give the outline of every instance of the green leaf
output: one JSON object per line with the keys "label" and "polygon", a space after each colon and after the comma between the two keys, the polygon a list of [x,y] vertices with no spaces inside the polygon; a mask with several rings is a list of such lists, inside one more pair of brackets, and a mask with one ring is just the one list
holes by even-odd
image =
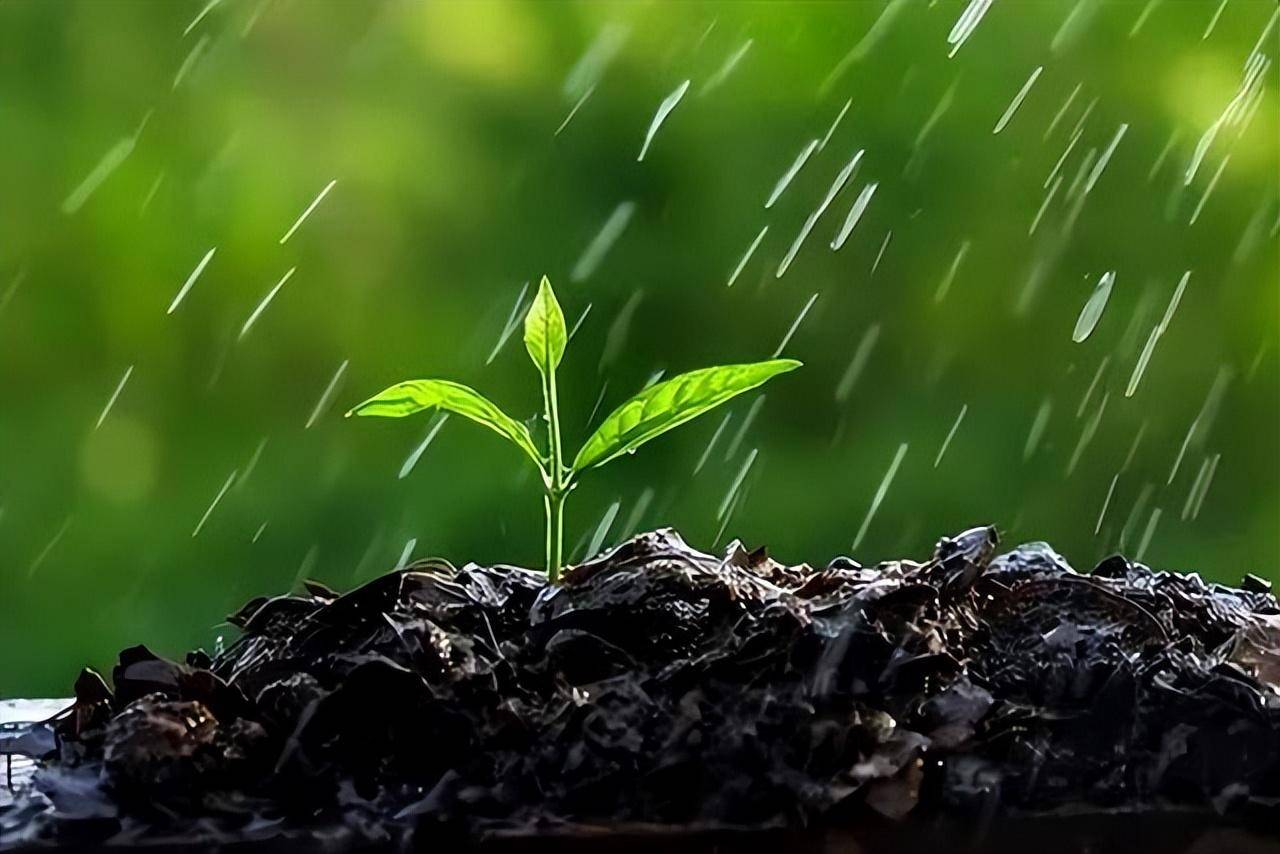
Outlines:
{"label": "green leaf", "polygon": [[351,409],[346,415],[401,417],[436,408],[455,413],[487,427],[517,445],[541,467],[542,460],[529,431],[523,424],[510,417],[489,400],[468,386],[444,380],[427,379],[406,381],[392,386]]}
{"label": "green leaf", "polygon": [[573,464],[575,473],[605,463],[745,392],[761,385],[774,376],[800,367],[801,362],[789,359],[777,359],[758,363],[713,367],[682,374],[644,390],[616,409],[601,424],[580,450]]}
{"label": "green leaf", "polygon": [[564,316],[547,277],[543,276],[537,294],[525,318],[524,339],[527,351],[540,372],[548,377],[558,366],[563,356],[568,341]]}

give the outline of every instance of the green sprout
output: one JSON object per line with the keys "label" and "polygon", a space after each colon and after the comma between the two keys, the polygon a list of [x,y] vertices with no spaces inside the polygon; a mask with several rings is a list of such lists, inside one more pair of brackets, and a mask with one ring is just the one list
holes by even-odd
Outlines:
{"label": "green sprout", "polygon": [[346,415],[401,417],[436,408],[461,415],[490,429],[512,442],[534,462],[542,477],[546,523],[546,569],[550,583],[558,582],[563,561],[564,504],[580,473],[631,452],[648,441],[781,374],[798,368],[802,362],[786,358],[755,363],[712,367],[685,373],[644,389],[613,411],[587,440],[569,465],[563,456],[556,375],[568,340],[563,312],[545,275],[524,322],[524,343],[541,377],[544,416],[548,427],[548,453],[541,454],[528,428],[467,385],[439,379],[411,380],[395,384],[350,410]]}

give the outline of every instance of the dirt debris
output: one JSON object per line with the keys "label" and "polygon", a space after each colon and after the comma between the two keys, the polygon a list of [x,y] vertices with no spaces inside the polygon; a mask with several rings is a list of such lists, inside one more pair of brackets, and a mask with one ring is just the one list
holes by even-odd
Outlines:
{"label": "dirt debris", "polygon": [[255,599],[230,617],[243,635],[217,657],[195,652],[177,664],[138,646],[123,651],[110,683],[88,670],[76,681],[76,704],[55,724],[60,740],[30,789],[0,811],[0,843],[74,838],[118,841],[194,832],[243,840],[325,820],[369,840],[422,831],[464,838],[567,826],[836,827],[868,820],[906,822],[956,815],[972,821],[1074,808],[1201,809],[1228,820],[1275,822],[1280,813],[1280,608],[1264,582],[1249,576],[1239,590],[1111,557],[1082,575],[1042,542],[997,555],[996,529],[984,526],[942,540],[928,562],[897,561],[866,568],[842,556],[821,569],[785,565],[734,542],[722,558],[695,551],[670,529],[644,534],[569,571],[559,588],[525,568],[420,562],[342,594],[310,582],[304,594]]}

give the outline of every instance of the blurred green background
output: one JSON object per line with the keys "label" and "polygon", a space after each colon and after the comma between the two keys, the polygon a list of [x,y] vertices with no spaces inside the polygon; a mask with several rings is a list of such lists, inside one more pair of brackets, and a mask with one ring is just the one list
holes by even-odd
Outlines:
{"label": "blurred green background", "polygon": [[[542,547],[540,493],[518,451],[456,418],[444,423],[405,478],[398,477],[436,424],[432,419],[344,421],[344,408],[398,379],[439,375],[475,385],[521,419],[537,412],[539,388],[517,333],[498,344],[545,271],[578,329],[560,374],[567,445],[657,373],[769,357],[802,315],[784,349],[807,367],[709,416],[588,477],[569,503],[567,545],[574,557],[637,529],[671,524],[709,551],[737,536],[793,563],[848,553],[900,445],[908,448],[854,555],[864,561],[927,554],[937,537],[981,522],[999,524],[1007,543],[1045,538],[1082,570],[1118,548],[1151,564],[1234,582],[1246,571],[1274,578],[1280,565],[1280,103],[1277,92],[1280,29],[1271,0],[996,2],[955,49],[967,2],[727,3],[308,2],[288,0],[30,2],[0,2],[0,697],[66,694],[79,665],[109,666],[120,647],[142,641],[171,656],[230,632],[219,620],[249,596],[285,590],[307,575],[344,588],[412,556],[539,565]],[[780,278],[778,264],[857,149],[866,154]],[[1077,316],[1107,270],[1116,284],[1092,336],[1072,342]],[[1187,287],[1131,398],[1124,391],[1185,270]],[[866,184],[877,188],[842,249],[829,247]],[[822,140],[772,208],[764,201],[811,140]],[[636,160],[659,105],[688,79],[689,88]],[[992,131],[1037,68],[1042,68],[1006,127]],[[206,253],[217,250],[172,313],[165,313]],[[327,184],[337,182],[285,243],[280,240]],[[1187,169],[1214,122],[1219,125],[1189,183]],[[727,281],[765,225],[768,230],[730,288]],[[240,336],[273,285],[297,270]]]}

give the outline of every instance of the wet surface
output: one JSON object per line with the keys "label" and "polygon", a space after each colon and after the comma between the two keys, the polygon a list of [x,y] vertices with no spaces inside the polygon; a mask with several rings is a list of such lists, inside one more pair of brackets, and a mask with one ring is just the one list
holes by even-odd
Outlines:
{"label": "wet surface", "polygon": [[821,569],[784,565],[734,543],[722,558],[696,552],[669,529],[644,535],[569,571],[558,589],[530,570],[423,561],[344,594],[310,583],[305,595],[253,600],[231,618],[244,634],[217,658],[197,652],[176,664],[137,646],[123,651],[109,681],[88,670],[76,681],[76,705],[56,720],[59,744],[15,802],[0,807],[0,843],[70,840],[97,842],[258,840],[323,831],[328,839],[383,844],[412,839],[493,840],[609,828],[795,829],[958,826],[980,834],[1027,816],[1060,816],[1073,811],[1192,816],[1190,826],[1273,826],[1280,815],[1280,609],[1264,583],[1248,577],[1239,589],[1207,584],[1197,576],[1155,572],[1115,556],[1081,575],[1043,543],[999,553],[994,529],[978,528],[941,540],[931,560],[864,567],[840,557]]}

